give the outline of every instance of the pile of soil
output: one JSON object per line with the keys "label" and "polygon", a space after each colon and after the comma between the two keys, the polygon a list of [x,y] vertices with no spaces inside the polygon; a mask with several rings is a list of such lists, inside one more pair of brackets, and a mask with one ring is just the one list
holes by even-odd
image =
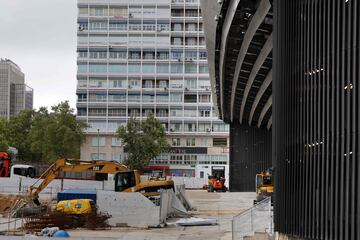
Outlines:
{"label": "pile of soil", "polygon": [[0,214],[4,216],[8,216],[6,215],[10,212],[11,208],[15,205],[16,201],[20,200],[25,198],[25,196],[19,195],[6,195],[0,194]]}

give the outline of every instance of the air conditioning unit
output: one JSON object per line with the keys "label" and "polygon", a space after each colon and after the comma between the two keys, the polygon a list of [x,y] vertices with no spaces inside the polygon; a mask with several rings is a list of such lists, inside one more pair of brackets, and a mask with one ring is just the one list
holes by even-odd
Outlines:
{"label": "air conditioning unit", "polygon": [[189,88],[185,87],[185,91],[189,91]]}
{"label": "air conditioning unit", "polygon": [[185,61],[188,61],[190,59],[186,58],[185,57]]}
{"label": "air conditioning unit", "polygon": [[170,132],[174,132],[174,129],[172,128],[170,128]]}
{"label": "air conditioning unit", "polygon": [[181,62],[181,58],[178,58],[178,62]]}
{"label": "air conditioning unit", "polygon": [[210,91],[210,87],[206,87],[206,91]]}
{"label": "air conditioning unit", "polygon": [[193,61],[193,58],[189,58],[189,61]]}
{"label": "air conditioning unit", "polygon": [[133,17],[132,13],[129,13],[129,18],[132,18]]}
{"label": "air conditioning unit", "polygon": [[206,130],[207,132],[211,132],[211,128],[207,128]]}
{"label": "air conditioning unit", "polygon": [[168,90],[168,87],[164,87],[164,90]]}
{"label": "air conditioning unit", "polygon": [[133,87],[130,85],[128,85],[128,88],[131,89]]}
{"label": "air conditioning unit", "polygon": [[85,30],[84,29],[84,27],[83,26],[79,26],[78,30],[81,31]]}

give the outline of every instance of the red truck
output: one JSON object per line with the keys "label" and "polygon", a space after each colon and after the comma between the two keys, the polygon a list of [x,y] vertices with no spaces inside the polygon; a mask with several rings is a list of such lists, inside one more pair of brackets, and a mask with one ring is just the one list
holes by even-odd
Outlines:
{"label": "red truck", "polygon": [[10,168],[11,158],[9,154],[5,152],[0,152],[0,177],[9,177],[10,175]]}

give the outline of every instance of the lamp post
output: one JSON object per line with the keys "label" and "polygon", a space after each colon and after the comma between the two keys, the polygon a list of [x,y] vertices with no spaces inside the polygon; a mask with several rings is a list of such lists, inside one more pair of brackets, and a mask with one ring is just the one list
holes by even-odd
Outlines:
{"label": "lamp post", "polygon": [[97,129],[97,138],[98,142],[97,147],[97,152],[98,156],[97,154],[97,160],[100,160],[99,153],[100,140],[99,135],[99,130],[101,129]]}

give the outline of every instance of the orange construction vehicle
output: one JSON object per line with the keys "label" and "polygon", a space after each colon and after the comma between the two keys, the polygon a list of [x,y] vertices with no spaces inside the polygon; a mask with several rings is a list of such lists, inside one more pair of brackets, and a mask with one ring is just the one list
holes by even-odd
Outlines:
{"label": "orange construction vehicle", "polygon": [[256,174],[256,180],[255,178],[256,184],[256,200],[254,200],[254,204],[255,204],[263,200],[268,197],[272,197],[273,193],[273,177],[271,169],[263,172]]}
{"label": "orange construction vehicle", "polygon": [[9,154],[5,152],[0,152],[0,177],[10,177],[10,170],[11,158]]}
{"label": "orange construction vehicle", "polygon": [[225,185],[225,167],[219,166],[213,166],[212,169],[212,174],[208,176],[208,183],[206,187],[208,192],[220,191],[225,192],[227,191],[227,187]]}

